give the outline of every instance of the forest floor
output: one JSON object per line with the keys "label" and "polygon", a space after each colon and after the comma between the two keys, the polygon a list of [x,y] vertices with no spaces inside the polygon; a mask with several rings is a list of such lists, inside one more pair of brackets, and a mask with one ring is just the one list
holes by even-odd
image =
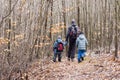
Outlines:
{"label": "forest floor", "polygon": [[32,64],[30,68],[28,70],[28,74],[27,72],[29,80],[120,80],[120,63],[119,61],[115,62],[112,58],[113,58],[112,54],[94,54],[93,52],[93,54],[86,56],[84,61],[80,63],[77,62],[77,60],[76,58],[74,62],[70,62],[65,58],[62,59],[62,62],[55,62],[55,63],[51,61],[45,61],[42,65],[43,66],[41,70],[41,65],[42,64],[38,61]]}

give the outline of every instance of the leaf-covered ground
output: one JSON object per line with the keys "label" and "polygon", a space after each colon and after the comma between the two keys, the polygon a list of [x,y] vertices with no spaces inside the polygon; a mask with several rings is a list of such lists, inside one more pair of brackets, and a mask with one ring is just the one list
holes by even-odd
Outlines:
{"label": "leaf-covered ground", "polygon": [[[40,65],[42,64],[40,62],[36,62],[29,68],[28,72],[28,76],[29,80],[120,80],[120,62],[116,62],[112,60],[112,55],[110,54],[92,54],[88,56],[87,56],[84,61],[78,64],[76,58],[74,62],[68,62],[66,58],[62,59],[62,62],[57,62],[55,63],[51,61],[45,61],[44,64]],[[42,70],[41,68],[42,65]]]}

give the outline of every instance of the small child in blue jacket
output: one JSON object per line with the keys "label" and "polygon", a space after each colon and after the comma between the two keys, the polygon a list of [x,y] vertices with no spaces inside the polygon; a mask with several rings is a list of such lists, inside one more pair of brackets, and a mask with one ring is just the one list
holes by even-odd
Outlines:
{"label": "small child in blue jacket", "polygon": [[54,53],[53,61],[56,62],[56,58],[58,57],[58,61],[61,62],[62,55],[61,55],[64,49],[64,45],[65,45],[61,38],[61,36],[60,37],[59,35],[57,39],[54,43],[53,49]]}

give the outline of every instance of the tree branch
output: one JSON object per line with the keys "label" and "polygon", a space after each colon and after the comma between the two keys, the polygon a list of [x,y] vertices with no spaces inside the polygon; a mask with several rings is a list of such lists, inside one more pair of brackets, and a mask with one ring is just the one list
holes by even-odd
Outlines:
{"label": "tree branch", "polygon": [[18,1],[19,0],[17,0],[10,11],[6,16],[2,17],[2,20],[0,22],[0,28],[4,20],[5,19],[11,14],[15,7]]}

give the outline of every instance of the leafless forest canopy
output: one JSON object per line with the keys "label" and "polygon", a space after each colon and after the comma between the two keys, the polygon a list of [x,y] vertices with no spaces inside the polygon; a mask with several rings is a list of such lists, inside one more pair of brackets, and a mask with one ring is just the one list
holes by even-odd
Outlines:
{"label": "leafless forest canopy", "polygon": [[[70,25],[73,18],[76,20],[76,24],[77,24],[80,30],[84,32],[89,42],[89,44],[88,49],[92,51],[102,52],[106,52],[107,53],[112,52],[115,58],[117,58],[119,54],[117,53],[120,49],[120,0],[0,0],[0,79],[6,76],[8,76],[4,79],[11,80],[11,76],[10,78],[12,72],[17,72],[24,71],[28,67],[29,63],[37,59],[41,59],[41,61],[47,58],[49,59],[53,58],[50,56],[53,54],[52,49],[53,43],[58,35],[62,36],[63,40],[65,40],[67,29]],[[40,67],[44,66],[43,62]]]}

